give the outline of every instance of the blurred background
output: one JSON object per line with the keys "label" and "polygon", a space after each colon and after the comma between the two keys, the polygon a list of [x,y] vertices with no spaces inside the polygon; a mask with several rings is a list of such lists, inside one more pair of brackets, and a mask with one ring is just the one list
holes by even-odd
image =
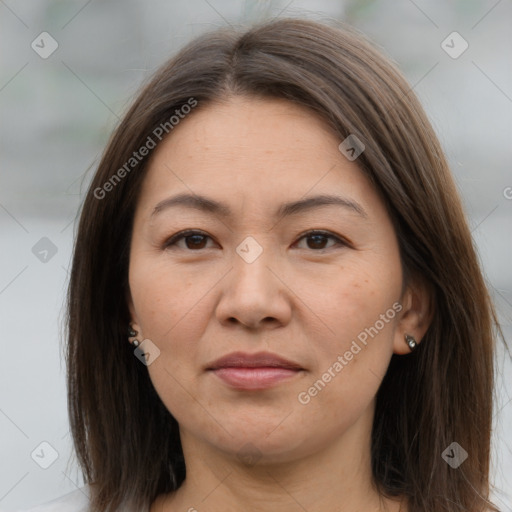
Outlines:
{"label": "blurred background", "polygon": [[[508,0],[346,0],[238,0],[139,1],[131,0],[0,0],[0,118],[0,312],[1,316],[0,401],[0,510],[11,511],[54,499],[83,485],[73,454],[67,419],[65,368],[61,347],[63,309],[77,210],[108,137],[143,81],[179,48],[200,33],[230,24],[248,24],[274,17],[332,18],[347,21],[371,37],[400,67],[423,104],[443,144],[458,185],[508,346],[512,336],[512,175],[510,166],[512,146],[512,2]],[[505,511],[512,511],[512,365],[503,343],[499,341],[496,362],[497,380],[492,453],[493,461],[494,500]]]}

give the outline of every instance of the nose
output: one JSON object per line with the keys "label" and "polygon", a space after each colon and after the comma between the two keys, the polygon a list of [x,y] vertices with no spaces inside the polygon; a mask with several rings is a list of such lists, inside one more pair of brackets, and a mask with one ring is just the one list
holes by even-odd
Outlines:
{"label": "nose", "polygon": [[232,269],[221,282],[221,296],[216,308],[216,314],[218,321],[224,325],[240,324],[254,330],[263,328],[270,329],[284,326],[290,321],[292,308],[291,300],[293,295],[286,280],[281,274],[275,253],[271,254],[270,250],[264,249],[256,259],[245,258],[242,252],[235,252],[232,259]]}

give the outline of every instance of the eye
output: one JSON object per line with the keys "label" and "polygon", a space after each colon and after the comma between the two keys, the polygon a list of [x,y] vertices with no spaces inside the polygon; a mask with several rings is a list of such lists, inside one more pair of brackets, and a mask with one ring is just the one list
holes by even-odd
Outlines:
{"label": "eye", "polygon": [[325,247],[325,244],[328,239],[334,240],[338,245],[345,246],[350,245],[345,241],[338,237],[328,232],[316,230],[308,232],[301,236],[300,240],[305,239],[311,243],[307,243],[309,249],[322,250],[331,248],[329,247]]}
{"label": "eye", "polygon": [[[180,248],[191,250],[199,250],[207,248],[206,245],[207,239],[211,239],[211,237],[200,231],[194,230],[186,230],[174,235],[165,242],[163,248],[168,248],[173,246],[177,246]],[[349,243],[334,235],[326,231],[312,230],[302,235],[299,239],[299,241],[305,239],[308,241],[306,248],[317,250],[323,250],[331,248],[333,246],[328,247],[324,246],[329,239],[334,241],[338,246],[349,246]],[[183,240],[185,241],[185,246],[177,244]]]}
{"label": "eye", "polygon": [[212,238],[200,231],[191,230],[187,230],[182,232],[175,234],[164,243],[164,248],[168,248],[172,246],[177,246],[181,240],[185,240],[185,247],[180,246],[178,247],[192,250],[205,249],[205,239]]}

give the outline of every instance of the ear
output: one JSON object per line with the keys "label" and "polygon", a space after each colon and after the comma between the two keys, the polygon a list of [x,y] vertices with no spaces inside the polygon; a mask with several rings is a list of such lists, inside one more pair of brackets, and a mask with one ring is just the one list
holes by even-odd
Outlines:
{"label": "ear", "polygon": [[130,321],[129,323],[132,327],[135,330],[139,333],[141,333],[140,325],[138,321],[138,318],[136,314],[135,309],[129,288],[126,292],[125,297],[127,304],[130,316]]}
{"label": "ear", "polygon": [[420,343],[427,330],[431,323],[434,312],[434,296],[432,286],[422,277],[417,276],[410,279],[410,283],[405,290],[400,301],[402,308],[399,314],[394,336],[393,351],[396,354],[408,354],[411,350],[405,340],[405,334],[413,336],[418,344]]}

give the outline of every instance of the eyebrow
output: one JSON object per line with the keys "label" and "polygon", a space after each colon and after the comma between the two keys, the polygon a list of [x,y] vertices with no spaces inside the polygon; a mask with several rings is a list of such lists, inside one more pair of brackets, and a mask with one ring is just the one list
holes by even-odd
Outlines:
{"label": "eyebrow", "polygon": [[[323,207],[332,205],[339,206],[352,211],[364,218],[368,218],[367,213],[360,204],[350,199],[335,195],[324,194],[290,202],[284,203],[278,208],[274,214],[275,217],[284,217]],[[183,193],[165,199],[159,202],[154,208],[151,214],[152,217],[172,207],[184,207],[194,209],[224,217],[232,217],[233,213],[227,205],[202,195]]]}

